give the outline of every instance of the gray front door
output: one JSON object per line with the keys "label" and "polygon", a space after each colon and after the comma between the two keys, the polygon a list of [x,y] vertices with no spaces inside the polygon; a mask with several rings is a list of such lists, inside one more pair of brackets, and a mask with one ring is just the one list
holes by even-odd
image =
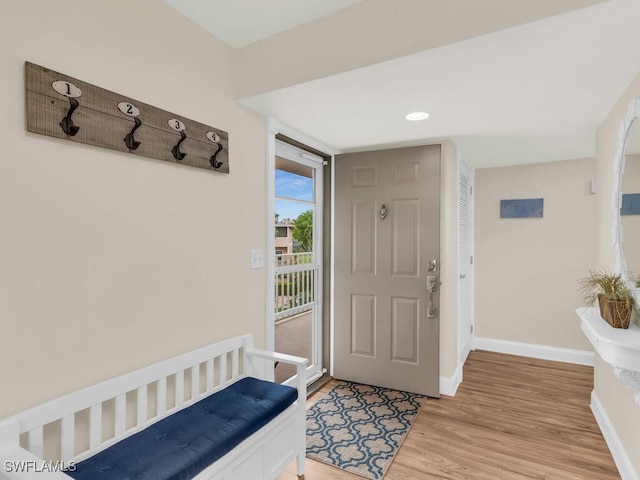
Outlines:
{"label": "gray front door", "polygon": [[[335,200],[335,302],[333,374],[335,378],[439,397],[439,292],[440,160],[440,145],[427,146],[340,155],[336,159]],[[435,277],[435,287],[432,293],[427,292],[429,277]]]}

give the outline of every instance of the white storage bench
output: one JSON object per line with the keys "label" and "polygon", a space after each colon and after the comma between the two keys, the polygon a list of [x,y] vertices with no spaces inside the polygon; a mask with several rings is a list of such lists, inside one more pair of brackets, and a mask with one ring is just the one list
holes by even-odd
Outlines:
{"label": "white storage bench", "polygon": [[[297,459],[297,476],[303,476],[305,453],[306,359],[255,349],[250,334],[222,341],[69,394],[0,421],[0,479],[171,480],[194,478],[198,480],[255,480],[275,478],[292,460]],[[272,383],[275,361],[296,365],[297,371],[296,388]]]}

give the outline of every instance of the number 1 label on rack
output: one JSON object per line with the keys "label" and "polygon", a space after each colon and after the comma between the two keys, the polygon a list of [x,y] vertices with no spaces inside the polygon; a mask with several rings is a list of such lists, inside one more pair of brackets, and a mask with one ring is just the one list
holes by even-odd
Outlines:
{"label": "number 1 label on rack", "polygon": [[65,81],[54,81],[51,86],[55,91],[61,95],[71,98],[79,98],[82,94],[81,89],[72,83]]}

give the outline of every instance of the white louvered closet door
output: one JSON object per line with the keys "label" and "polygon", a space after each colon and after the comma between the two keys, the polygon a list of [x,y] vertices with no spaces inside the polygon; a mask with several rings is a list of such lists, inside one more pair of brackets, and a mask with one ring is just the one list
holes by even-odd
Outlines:
{"label": "white louvered closet door", "polygon": [[474,171],[459,159],[458,218],[458,268],[459,272],[458,299],[459,323],[458,347],[459,361],[464,362],[470,350],[473,333],[473,284],[473,187]]}
{"label": "white louvered closet door", "polygon": [[459,256],[459,265],[460,275],[468,276],[470,271],[470,227],[470,220],[471,188],[470,179],[461,168],[459,179],[459,246],[458,250]]}

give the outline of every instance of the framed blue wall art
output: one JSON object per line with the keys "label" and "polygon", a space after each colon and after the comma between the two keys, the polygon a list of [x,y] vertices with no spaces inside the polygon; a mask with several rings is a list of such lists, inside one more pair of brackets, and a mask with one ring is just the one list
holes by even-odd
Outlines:
{"label": "framed blue wall art", "polygon": [[623,194],[621,204],[620,215],[640,215],[640,193],[633,194]]}
{"label": "framed blue wall art", "polygon": [[500,218],[543,218],[543,210],[544,198],[538,198],[536,199],[508,199],[500,201]]}

